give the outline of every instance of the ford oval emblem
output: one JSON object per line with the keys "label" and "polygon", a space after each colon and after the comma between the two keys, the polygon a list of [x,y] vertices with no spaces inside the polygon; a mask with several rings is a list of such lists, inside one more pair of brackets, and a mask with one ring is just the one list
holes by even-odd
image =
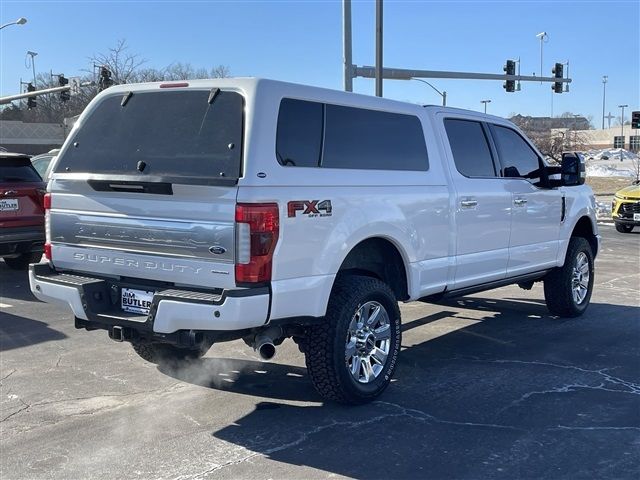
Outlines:
{"label": "ford oval emblem", "polygon": [[213,254],[220,255],[226,253],[226,249],[224,247],[220,246],[212,246],[208,248],[209,252]]}

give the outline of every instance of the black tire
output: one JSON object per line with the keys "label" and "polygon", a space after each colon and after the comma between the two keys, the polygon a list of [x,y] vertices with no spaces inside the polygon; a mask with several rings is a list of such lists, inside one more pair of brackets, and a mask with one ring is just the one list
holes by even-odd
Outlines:
{"label": "black tire", "polygon": [[615,227],[618,232],[623,233],[629,233],[633,230],[634,226],[632,225],[628,225],[620,223],[615,223]]}
{"label": "black tire", "polygon": [[[551,314],[563,317],[576,317],[582,315],[587,308],[592,294],[594,279],[594,258],[590,243],[583,237],[572,237],[569,243],[565,260],[563,267],[556,268],[544,278],[544,293],[547,306]],[[573,294],[573,274],[579,258],[583,252],[587,258],[589,277],[585,296],[581,301],[577,302]]]}
{"label": "black tire", "polygon": [[[401,342],[401,314],[395,297],[389,286],[375,278],[354,275],[338,277],[332,291],[324,321],[320,324],[308,328],[305,345],[305,356],[308,373],[315,388],[324,398],[346,404],[361,404],[371,401],[381,394],[389,384],[396,368]],[[354,360],[346,358],[347,340],[352,322],[360,308],[369,302],[381,305],[386,310],[389,328],[388,353],[381,370],[370,383],[359,383],[350,372],[348,362]],[[358,364],[358,377],[361,372]],[[369,344],[368,338],[363,344]]]}
{"label": "black tire", "polygon": [[194,359],[198,359],[205,355],[211,344],[204,342],[200,347],[192,348],[182,348],[170,344],[150,342],[148,341],[140,340],[132,342],[133,349],[140,357],[149,362],[159,365],[164,364],[169,364]]}
{"label": "black tire", "polygon": [[30,263],[38,263],[42,257],[42,252],[37,253],[25,253],[20,255],[16,257],[12,257],[4,258],[6,265],[10,268],[14,270],[27,270]]}

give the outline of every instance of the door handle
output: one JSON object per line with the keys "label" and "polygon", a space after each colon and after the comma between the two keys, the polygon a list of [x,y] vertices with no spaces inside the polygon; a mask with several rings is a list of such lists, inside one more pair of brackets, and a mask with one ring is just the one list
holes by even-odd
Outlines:
{"label": "door handle", "polygon": [[464,208],[471,208],[477,206],[478,202],[475,200],[465,200],[461,201],[461,207]]}
{"label": "door handle", "polygon": [[517,206],[524,206],[527,204],[527,200],[523,198],[516,198],[514,201],[514,205]]}

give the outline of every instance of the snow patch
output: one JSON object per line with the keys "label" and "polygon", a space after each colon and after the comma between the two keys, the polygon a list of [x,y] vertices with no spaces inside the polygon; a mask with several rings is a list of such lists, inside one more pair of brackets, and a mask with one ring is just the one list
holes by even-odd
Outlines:
{"label": "snow patch", "polygon": [[585,160],[587,176],[596,177],[612,177],[635,178],[638,164],[640,164],[640,158],[636,153],[623,149],[618,148],[612,149],[591,150],[583,153]]}

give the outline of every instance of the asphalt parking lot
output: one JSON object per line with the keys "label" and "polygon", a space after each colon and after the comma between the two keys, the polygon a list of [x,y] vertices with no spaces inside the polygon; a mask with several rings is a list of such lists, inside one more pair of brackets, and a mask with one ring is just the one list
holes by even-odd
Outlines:
{"label": "asphalt parking lot", "polygon": [[112,342],[105,332],[75,331],[69,311],[39,302],[29,292],[27,274],[13,272],[0,262],[0,380],[0,478],[30,478],[249,478],[253,479],[350,477],[361,478],[640,478],[640,233],[618,234],[612,226],[602,226],[603,249],[596,263],[596,284],[590,308],[582,318],[565,320],[549,317],[539,283],[530,292],[511,286],[436,305],[419,303],[402,306],[404,331],[403,350],[395,381],[378,401],[363,407],[346,407],[321,401],[306,376],[303,357],[292,342],[284,342],[273,362],[261,363],[241,341],[215,345],[203,360],[161,370],[137,357],[128,344]]}

